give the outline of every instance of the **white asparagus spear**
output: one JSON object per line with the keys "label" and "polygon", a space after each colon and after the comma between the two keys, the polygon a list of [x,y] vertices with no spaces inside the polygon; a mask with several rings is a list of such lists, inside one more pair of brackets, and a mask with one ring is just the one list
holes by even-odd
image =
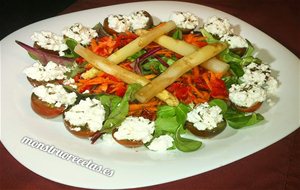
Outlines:
{"label": "white asparagus spear", "polygon": [[185,73],[192,69],[194,67],[215,56],[225,49],[228,46],[224,43],[216,43],[214,44],[210,44],[199,49],[193,53],[180,59],[175,62],[165,71],[145,86],[140,89],[135,95],[135,96],[139,101],[143,103],[148,101],[167,87],[174,82]]}
{"label": "white asparagus spear", "polygon": [[[169,36],[163,35],[154,40],[154,42],[180,55],[185,56],[189,55],[199,49],[198,47],[188,43],[182,40],[177,40]],[[202,67],[213,72],[225,74],[228,70],[230,66],[226,63],[214,57],[210,59],[201,64]],[[137,30],[135,33],[138,35],[144,35],[149,32],[145,30]]]}
{"label": "white asparagus spear", "polygon": [[[139,83],[143,86],[149,83],[150,81],[144,77],[125,69],[111,62],[105,58],[98,55],[78,44],[75,48],[74,51],[79,55],[98,69],[103,71],[118,78],[123,81],[129,84],[135,83]],[[157,97],[171,106],[175,106],[179,104],[179,100],[175,97],[169,92],[165,90],[160,91],[162,92],[156,94],[156,98]]]}
{"label": "white asparagus spear", "polygon": [[[161,25],[157,26],[151,30],[146,32],[147,33],[142,34],[137,38],[122,48],[110,55],[110,56],[106,59],[115,64],[119,64],[130,56],[141,50],[143,48],[155,40],[155,39],[164,34],[167,33],[176,28],[176,24],[172,21],[168,21],[170,22],[162,23]],[[97,75],[97,73],[98,73],[96,68],[93,68],[88,71],[82,74],[83,79],[91,78]]]}
{"label": "white asparagus spear", "polygon": [[162,35],[167,33],[176,28],[176,24],[172,21],[168,21],[168,22],[162,24],[158,26],[146,33],[137,38],[119,50],[109,56],[107,59],[113,63],[117,64],[122,62],[123,61],[128,57],[139,51],[146,46],[152,42],[157,38]]}

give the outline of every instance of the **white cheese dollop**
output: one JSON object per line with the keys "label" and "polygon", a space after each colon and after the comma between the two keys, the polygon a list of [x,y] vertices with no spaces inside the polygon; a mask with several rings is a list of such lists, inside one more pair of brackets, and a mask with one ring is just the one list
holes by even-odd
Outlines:
{"label": "white cheese dollop", "polygon": [[86,98],[85,100],[81,100],[78,104],[74,105],[71,109],[64,113],[64,119],[70,123],[71,125],[78,126],[73,129],[75,130],[80,130],[80,127],[84,126],[88,127],[90,131],[95,132],[102,129],[103,123],[105,119],[105,111],[103,106],[99,100],[95,99]]}
{"label": "white cheese dollop", "polygon": [[238,35],[231,34],[227,34],[223,36],[220,40],[224,42],[227,42],[229,44],[229,48],[233,49],[236,48],[247,48],[248,46],[248,44],[246,40],[240,36]]}
{"label": "white cheese dollop", "polygon": [[108,18],[108,24],[109,28],[110,28],[119,33],[124,32],[130,30],[130,22],[128,20],[127,16],[123,15],[119,15],[121,14],[117,15],[110,15]]}
{"label": "white cheese dollop", "polygon": [[220,17],[212,16],[214,17],[210,17],[204,25],[204,29],[208,32],[214,35],[216,35],[220,38],[227,34],[231,34],[233,31],[231,27],[231,25],[228,20],[229,19],[218,18]]}
{"label": "white cheese dollop", "polygon": [[72,78],[68,78],[70,79],[66,79],[63,81],[63,85],[69,86],[75,89],[77,89],[77,85],[75,84],[75,80]]}
{"label": "white cheese dollop", "polygon": [[223,111],[217,106],[209,106],[208,102],[200,104],[187,114],[187,121],[193,123],[194,127],[198,129],[199,130],[206,130],[206,129],[210,130],[217,127],[217,124],[223,121],[223,117],[221,113]]}
{"label": "white cheese dollop", "polygon": [[278,81],[273,77],[269,77],[265,84],[264,88],[267,90],[268,96],[276,95],[275,94],[275,93],[278,87]]}
{"label": "white cheese dollop", "polygon": [[250,63],[250,64],[243,68],[244,72],[244,74],[240,79],[243,83],[251,85],[255,85],[260,87],[265,90],[265,92],[267,97],[267,101],[271,107],[274,104],[272,99],[275,99],[275,93],[278,87],[278,82],[272,75],[271,77],[271,72],[270,65],[266,64],[262,64]]}
{"label": "white cheese dollop", "polygon": [[67,107],[69,105],[71,105],[75,103],[77,96],[75,92],[68,93],[63,87],[62,85],[57,85],[49,83],[48,84],[39,86],[34,88],[33,91],[34,94],[38,96],[39,99],[50,104],[52,104],[56,107],[59,107],[63,105]]}
{"label": "white cheese dollop", "polygon": [[72,27],[67,28],[62,31],[63,35],[64,35],[69,38],[71,38],[80,43],[83,45],[85,45],[89,44],[92,39],[98,36],[97,31],[93,29],[88,27],[86,27],[79,23],[76,23],[71,26]]}
{"label": "white cheese dollop", "polygon": [[61,57],[65,55],[64,51],[68,49],[67,45],[66,45],[64,40],[62,36],[57,35],[51,32],[46,31],[42,31],[40,32],[34,32],[34,33],[31,37],[31,39],[41,47],[48,50],[57,51]]}
{"label": "white cheese dollop", "polygon": [[241,84],[233,84],[229,90],[229,99],[235,104],[242,107],[250,107],[256,103],[265,101],[267,97],[267,93],[265,89],[264,89],[260,86],[251,84],[243,83]]}
{"label": "white cheese dollop", "polygon": [[70,69],[62,65],[57,64],[51,61],[44,66],[39,62],[35,62],[31,67],[27,68],[23,71],[29,78],[39,81],[46,81],[46,82],[54,80],[62,80],[67,78],[65,75],[66,72],[70,71]]}
{"label": "white cheese dollop", "polygon": [[128,116],[122,123],[119,127],[117,132],[114,133],[114,137],[118,140],[126,140],[141,141],[144,143],[148,142],[152,139],[152,135],[154,131],[155,127],[154,126],[154,122],[149,120],[142,117],[136,117]]}
{"label": "white cheese dollop", "polygon": [[263,87],[264,88],[268,86],[269,83],[272,89],[277,88],[277,81],[271,76],[271,72],[270,65],[266,64],[262,64],[250,63],[250,64],[243,68],[244,72],[244,74],[240,79],[241,81],[245,83],[258,85]]}
{"label": "white cheese dollop", "polygon": [[149,17],[145,16],[145,13],[144,15],[143,10],[139,11],[133,13],[128,16],[128,21],[130,22],[131,30],[134,30],[132,31],[139,29],[145,28],[146,27],[149,20]]}
{"label": "white cheese dollop", "polygon": [[175,12],[170,16],[170,20],[174,21],[177,27],[185,29],[195,29],[199,24],[199,18],[195,15],[189,12],[181,12],[177,11],[179,12]]}
{"label": "white cheese dollop", "polygon": [[161,136],[160,136],[154,139],[153,140],[148,147],[150,150],[155,151],[165,151],[169,148],[173,146],[173,143],[174,139],[169,135],[163,135]]}

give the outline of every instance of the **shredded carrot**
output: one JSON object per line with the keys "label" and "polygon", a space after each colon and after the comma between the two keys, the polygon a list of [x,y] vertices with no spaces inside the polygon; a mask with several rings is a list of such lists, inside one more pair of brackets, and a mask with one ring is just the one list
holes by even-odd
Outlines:
{"label": "shredded carrot", "polygon": [[[219,98],[224,99],[228,98],[228,93],[224,82],[221,73],[214,73],[206,70],[201,67],[194,67],[190,72],[186,73],[178,79],[166,89],[170,92],[182,102],[187,104],[192,103],[198,104],[209,101],[212,98]],[[115,77],[101,71],[96,77],[89,79],[76,78],[76,83],[79,92],[83,92],[88,89],[92,93],[104,93],[117,95],[122,97],[127,89],[127,85],[123,82]],[[107,57],[120,48],[137,38],[136,34],[129,32],[118,34],[112,36],[108,36],[92,39],[88,48],[94,52],[101,56]],[[163,103],[155,98],[147,103],[142,104],[138,103],[129,104],[129,115],[133,115],[137,116],[144,115],[151,117],[156,113],[158,104],[159,105]],[[207,45],[205,38],[199,34],[183,34],[183,40],[193,45],[200,47]],[[160,47],[161,49],[154,54],[157,55],[168,57],[176,56],[178,58],[183,57],[161,46],[153,42],[144,48],[147,51]],[[132,62],[128,61],[120,63],[120,66],[128,70],[133,71]],[[153,69],[153,74],[145,75],[144,77],[150,80],[157,76],[155,68],[150,68]],[[85,67],[87,70],[93,67],[88,63]],[[159,27],[165,23],[162,24],[156,27]],[[78,60],[83,62],[85,60]]]}
{"label": "shredded carrot", "polygon": [[144,48],[147,50],[148,49],[152,49],[156,48],[161,47],[159,44],[152,42]]}
{"label": "shredded carrot", "polygon": [[212,89],[210,81],[210,77],[211,75],[207,72],[203,74],[202,77],[204,80],[206,84],[209,88],[210,89]]}
{"label": "shredded carrot", "polygon": [[101,56],[106,57],[110,55],[115,51],[120,48],[124,46],[136,38],[137,38],[137,34],[136,36],[135,34],[130,32],[125,32],[127,33],[123,33],[113,36],[106,36],[99,38],[95,38],[91,40],[89,47],[90,50],[97,54]]}
{"label": "shredded carrot", "polygon": [[106,37],[92,39],[90,43],[90,49],[94,52],[101,56],[106,57],[108,56],[116,49],[117,41],[112,38],[114,37],[108,36],[104,36]]}
{"label": "shredded carrot", "polygon": [[157,44],[153,42],[151,43],[147,46],[144,48],[148,51],[152,49],[159,48],[157,47],[161,47],[161,50],[158,51],[154,54],[157,55],[162,55],[166,57],[171,58],[172,56],[176,56],[177,58],[181,58],[182,56],[168,49],[164,48]]}
{"label": "shredded carrot", "polygon": [[130,71],[134,71],[133,70],[132,62],[128,61],[129,62],[124,62],[120,64],[119,65],[124,68]]}
{"label": "shredded carrot", "polygon": [[148,74],[150,75],[144,75],[145,78],[149,80],[154,78],[158,75],[152,74]]}
{"label": "shredded carrot", "polygon": [[156,52],[157,55],[164,55],[164,56],[169,58],[173,56],[174,54],[175,56],[175,53],[169,50],[165,49],[162,49]]}
{"label": "shredded carrot", "polygon": [[197,66],[192,69],[192,73],[195,79],[197,79],[201,76],[200,75],[199,67]]}
{"label": "shredded carrot", "polygon": [[160,102],[156,100],[152,101],[146,103],[142,103],[130,104],[129,107],[129,111],[131,112],[144,109],[146,108],[149,109],[155,107],[155,109]]}
{"label": "shredded carrot", "polygon": [[202,47],[207,45],[207,42],[205,40],[206,38],[198,34],[195,34],[191,33],[189,34],[183,35],[183,40],[186,41],[186,42],[199,47]]}
{"label": "shredded carrot", "polygon": [[86,90],[89,90],[91,94],[92,93],[103,93],[114,94],[119,96],[123,96],[125,92],[127,87],[125,83],[111,75],[107,74],[103,72],[100,72],[96,77],[89,79],[78,79],[77,83],[78,91],[82,93],[83,92]]}
{"label": "shredded carrot", "polygon": [[158,106],[162,104],[162,101],[159,100],[155,98],[152,99],[152,100],[146,103],[131,103],[129,106],[129,114],[127,115],[136,116],[141,116],[145,118],[147,118],[151,120],[155,120],[156,116],[156,111],[157,113]]}

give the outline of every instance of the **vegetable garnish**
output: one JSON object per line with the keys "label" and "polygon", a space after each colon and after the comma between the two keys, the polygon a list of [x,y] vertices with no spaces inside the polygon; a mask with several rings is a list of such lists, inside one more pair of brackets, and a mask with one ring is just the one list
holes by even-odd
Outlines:
{"label": "vegetable garnish", "polygon": [[79,93],[82,93],[88,89],[90,93],[97,94],[105,93],[109,94],[113,94],[118,96],[123,97],[127,88],[127,85],[122,81],[113,76],[103,72],[99,72],[97,76],[91,79],[79,79],[77,84]]}
{"label": "vegetable garnish", "polygon": [[[172,37],[164,35],[163,35],[153,41],[155,42],[161,46],[165,47],[165,48],[174,52],[182,56],[185,56],[189,55],[197,50],[198,48],[197,46],[186,42],[189,41],[193,43],[193,42],[196,38],[197,44],[199,40],[201,43],[201,47],[206,45],[208,43],[200,41],[207,38],[199,37],[201,36],[195,37],[197,38],[192,37],[193,41],[186,37],[186,41],[173,39]],[[225,74],[228,70],[230,66],[226,63],[216,58],[212,58],[199,65],[202,67],[213,72]],[[140,30],[135,32],[137,35],[141,35],[148,32],[147,31],[141,30]],[[195,34],[191,35],[191,36],[195,36],[193,35]]]}
{"label": "vegetable garnish", "polygon": [[208,43],[204,40],[207,39],[199,34],[195,34],[189,33],[191,34],[187,34],[183,36],[183,40],[190,44],[194,45],[200,48],[207,45]]}
{"label": "vegetable garnish", "polygon": [[[78,44],[75,48],[75,52],[77,53],[91,63],[100,70],[102,70],[105,72],[114,76],[118,76],[118,78],[129,84],[137,83],[141,85],[145,85],[149,83],[149,80],[140,75],[137,74],[129,71],[119,66],[112,63],[106,59],[100,56],[98,56],[89,50],[85,48]],[[170,105],[176,105],[178,104],[178,100],[172,94],[165,90],[166,91],[161,91],[160,93],[156,94],[157,97],[165,102]]]}
{"label": "vegetable garnish", "polygon": [[138,91],[136,95],[136,98],[141,102],[146,102],[150,100],[152,98],[158,93],[174,82],[181,76],[185,73],[190,70],[194,67],[211,58],[215,56],[225,49],[226,48],[226,44],[220,43],[216,44],[213,44],[205,46],[202,48],[187,56],[180,59],[174,63],[167,70]]}
{"label": "vegetable garnish", "polygon": [[[117,26],[113,26],[114,32],[109,27],[107,18],[103,25],[99,23],[91,30],[96,37],[91,38],[84,45],[75,39],[61,36],[63,46],[69,48],[62,53],[47,50],[35,46],[31,47],[21,42],[16,41],[20,46],[27,50],[31,57],[44,66],[51,67],[52,62],[64,65],[67,69],[59,83],[66,92],[76,94],[76,99],[69,105],[65,105],[58,111],[47,104],[42,105],[35,96],[32,100],[32,104],[39,106],[38,113],[51,113],[50,117],[65,114],[75,107],[91,115],[85,115],[80,122],[80,126],[75,127],[70,124],[76,124],[76,118],[69,113],[68,122],[63,121],[67,128],[72,134],[90,139],[93,145],[97,140],[101,144],[103,134],[110,134],[119,144],[132,148],[145,145],[151,151],[177,150],[184,152],[196,151],[202,147],[201,138],[212,138],[226,130],[227,125],[236,130],[257,124],[264,120],[263,116],[256,112],[262,105],[264,101],[270,102],[268,98],[277,87],[277,80],[271,76],[271,68],[254,55],[254,48],[250,41],[234,34],[229,23],[223,23],[225,28],[219,28],[222,31],[213,31],[222,26],[214,27],[220,19],[215,17],[202,26],[197,26],[193,29],[183,28],[184,24],[171,21],[163,22],[157,25],[139,25],[138,20],[128,20],[128,25],[119,32]],[[97,105],[92,105],[86,109],[83,101],[97,103]],[[36,87],[40,84],[47,85],[50,81],[36,81]],[[46,98],[53,96],[44,96],[45,102],[52,102]],[[96,107],[100,109],[92,113],[91,109]],[[148,12],[146,16],[153,20]],[[241,40],[235,42],[231,39]],[[35,76],[35,78],[48,78]],[[196,135],[192,139],[190,135]]]}
{"label": "vegetable garnish", "polygon": [[187,73],[178,79],[166,89],[173,94],[182,102],[188,104],[192,103],[197,104],[209,101],[211,98],[228,99],[228,92],[225,85],[224,81],[221,79],[222,75],[208,71],[198,66],[197,66],[192,69],[192,72]]}
{"label": "vegetable garnish", "polygon": [[75,60],[71,58],[60,57],[60,56],[49,53],[36,48],[32,47],[21,42],[16,40],[16,43],[26,50],[31,58],[32,58],[39,61],[41,63],[45,65],[46,64],[50,61],[52,61],[58,64],[62,64],[64,65],[70,63],[71,63]]}

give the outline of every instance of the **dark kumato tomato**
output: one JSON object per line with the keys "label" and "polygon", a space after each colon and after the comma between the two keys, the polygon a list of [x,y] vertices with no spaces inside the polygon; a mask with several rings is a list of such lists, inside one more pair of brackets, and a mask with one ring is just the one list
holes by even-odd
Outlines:
{"label": "dark kumato tomato", "polygon": [[149,19],[145,27],[141,29],[148,29],[152,27],[153,27],[153,19],[151,15],[149,14],[151,13],[146,12],[148,11],[142,10],[144,16],[148,18],[149,18]]}
{"label": "dark kumato tomato", "polygon": [[253,106],[247,107],[238,106],[234,104],[233,104],[235,108],[239,111],[244,112],[254,112],[260,108],[262,104],[262,102],[258,102],[252,105]]}
{"label": "dark kumato tomato", "polygon": [[[113,29],[109,27],[109,24],[108,17],[106,17],[103,22],[103,26],[105,31],[109,34],[114,35],[112,34],[117,34],[118,32]],[[141,12],[142,12],[144,16],[149,18],[147,22],[145,27],[143,28],[139,28],[142,29],[148,29],[152,27],[153,25],[153,19],[151,15],[146,11],[142,10]]]}
{"label": "dark kumato tomato", "polygon": [[56,107],[50,104],[39,99],[38,96],[33,93],[32,92],[31,99],[31,106],[34,112],[41,116],[45,118],[53,118],[58,116],[62,114],[66,108],[64,105],[60,106],[61,107]]}
{"label": "dark kumato tomato", "polygon": [[119,143],[119,144],[124,146],[128,148],[134,148],[142,146],[144,143],[141,141],[129,140],[123,139],[125,140],[119,140],[115,138],[114,133],[118,131],[116,130],[114,130],[112,134],[113,137],[115,141]]}
{"label": "dark kumato tomato", "polygon": [[116,34],[117,34],[117,32],[109,27],[108,17],[107,16],[104,20],[103,25],[104,29],[107,33],[111,35]]}
{"label": "dark kumato tomato", "polygon": [[206,138],[211,138],[219,134],[225,129],[227,124],[225,120],[219,123],[218,123],[216,128],[203,130],[199,130],[195,127],[194,127],[193,123],[187,121],[185,125],[186,130],[187,129],[193,134],[199,137]]}
{"label": "dark kumato tomato", "polygon": [[32,86],[36,87],[42,85],[46,85],[47,83],[58,84],[63,84],[63,80],[59,80],[45,81],[40,81],[33,79],[29,77],[27,77],[28,80]]}
{"label": "dark kumato tomato", "polygon": [[80,127],[81,129],[79,131],[73,130],[71,129],[77,127],[77,126],[72,125],[70,122],[64,119],[64,124],[68,131],[74,135],[81,138],[87,138],[92,137],[95,132],[93,132],[86,127]]}
{"label": "dark kumato tomato", "polygon": [[232,52],[242,57],[246,52],[247,50],[247,48],[243,47],[241,48],[236,48],[230,49]]}
{"label": "dark kumato tomato", "polygon": [[40,46],[35,42],[33,47],[37,49],[41,50],[46,53],[54,55],[59,56],[59,53],[56,51],[45,49],[44,48]]}

